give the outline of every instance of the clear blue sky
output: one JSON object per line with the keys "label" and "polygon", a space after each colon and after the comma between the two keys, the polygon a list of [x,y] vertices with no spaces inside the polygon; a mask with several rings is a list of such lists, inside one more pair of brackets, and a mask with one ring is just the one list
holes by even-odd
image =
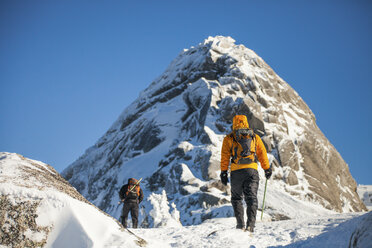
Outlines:
{"label": "clear blue sky", "polygon": [[60,171],[74,161],[104,133],[128,105],[138,97],[139,92],[148,86],[184,48],[197,45],[209,36],[221,35],[233,37],[237,42],[253,50],[260,56],[287,82],[297,91],[316,115],[318,126],[347,162],[354,178],[361,184],[372,184],[372,130],[372,82],[371,77],[372,61],[372,1],[365,0],[311,1],[298,0],[288,1],[236,1],[200,0],[194,1],[77,1],[1,0],[0,5],[0,108],[0,151],[16,152],[28,157],[49,163]]}

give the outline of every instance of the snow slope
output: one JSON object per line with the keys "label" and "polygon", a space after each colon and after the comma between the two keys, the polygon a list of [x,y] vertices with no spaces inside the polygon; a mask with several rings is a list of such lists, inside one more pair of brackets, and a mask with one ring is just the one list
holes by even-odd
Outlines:
{"label": "snow slope", "polygon": [[87,201],[74,189],[50,166],[41,162],[25,158],[17,154],[0,152],[0,203],[1,207],[0,218],[1,233],[0,238],[0,246],[5,247],[51,247],[55,248],[108,247],[138,247],[136,238],[123,230],[116,220],[101,211]]}
{"label": "snow slope", "polygon": [[200,225],[190,226],[179,228],[162,228],[142,229],[136,230],[137,233],[147,240],[157,240],[163,242],[166,247],[188,247],[192,248],[201,247],[213,247],[217,248],[226,247],[254,247],[258,248],[269,247],[312,247],[310,248],[349,247],[350,242],[352,244],[356,237],[357,230],[365,230],[359,234],[358,240],[353,247],[367,248],[372,246],[372,212],[365,214],[356,213],[350,214],[343,214],[331,215],[327,217],[309,218],[271,222],[258,222],[254,233],[251,237],[250,233],[235,229],[235,222],[234,218],[217,218],[206,221]]}
{"label": "snow slope", "polygon": [[[152,207],[150,214],[153,228],[132,229],[133,232],[145,240],[145,242],[123,230],[117,222],[89,203],[73,188],[50,166],[41,162],[25,158],[17,154],[0,152],[0,248],[11,247],[58,247],[81,248],[90,247],[103,248],[136,247],[143,246],[151,248],[166,247],[188,247],[192,248],[203,247],[349,247],[371,247],[372,241],[372,211],[366,214],[358,213],[335,214],[319,211],[319,205],[305,205],[300,201],[293,201],[283,202],[284,207],[292,206],[291,211],[295,211],[307,206],[307,211],[316,212],[318,216],[299,214],[299,218],[289,220],[271,221],[271,215],[265,214],[262,222],[259,217],[254,234],[235,229],[235,217],[219,217],[206,220],[199,225],[182,226],[179,221],[180,216],[173,203],[169,204],[165,191],[159,194],[153,193],[147,198]],[[280,204],[275,198],[267,197],[267,205]]]}

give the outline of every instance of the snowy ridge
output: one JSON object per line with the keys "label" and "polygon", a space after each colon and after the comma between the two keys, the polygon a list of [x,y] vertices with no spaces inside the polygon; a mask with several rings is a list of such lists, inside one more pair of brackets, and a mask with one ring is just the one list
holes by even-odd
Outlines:
{"label": "snowy ridge", "polygon": [[121,226],[112,218],[103,213],[87,201],[74,189],[50,166],[38,161],[28,159],[18,154],[0,152],[0,203],[1,207],[0,222],[1,230],[0,247],[100,247],[138,247],[135,238],[124,231],[120,230]]}
{"label": "snowy ridge", "polygon": [[[314,115],[296,92],[285,82],[259,57],[251,50],[241,45],[237,45],[231,37],[218,36],[209,38],[195,47],[185,50],[173,61],[162,75],[151,83],[131,105],[127,107],[107,132],[76,161],[65,170],[62,174],[79,192],[98,207],[118,219],[121,209],[117,205],[119,188],[131,177],[144,178],[142,185],[145,195],[149,197],[142,206],[143,226],[150,226],[156,223],[156,217],[149,214],[155,206],[151,199],[160,199],[167,204],[159,204],[170,211],[179,212],[180,222],[184,225],[198,224],[208,219],[219,217],[232,217],[232,211],[228,189],[219,183],[219,169],[220,151],[223,137],[230,132],[232,117],[237,113],[247,115],[250,124],[262,138],[267,148],[270,162],[274,169],[273,178],[269,181],[266,220],[294,219],[327,214],[334,212],[350,212],[366,210],[356,193],[356,184],[341,156],[329,142],[316,125]],[[260,168],[259,202],[262,203],[264,177]],[[162,196],[165,189],[166,199]]]}

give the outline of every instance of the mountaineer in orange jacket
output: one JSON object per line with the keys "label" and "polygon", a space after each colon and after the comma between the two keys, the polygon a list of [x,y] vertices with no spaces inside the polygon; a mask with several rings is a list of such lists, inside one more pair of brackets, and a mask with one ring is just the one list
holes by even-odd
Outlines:
{"label": "mountaineer in orange jacket", "polygon": [[[228,180],[228,170],[230,164],[231,178],[231,201],[237,222],[236,228],[241,229],[245,228],[252,233],[254,230],[258,205],[257,195],[259,180],[257,158],[265,172],[265,176],[268,180],[271,176],[272,172],[267,155],[266,149],[260,137],[251,130],[245,115],[236,115],[233,119],[233,132],[232,132],[224,137],[221,153],[221,172],[220,176],[223,184],[227,186]],[[242,202],[243,194],[247,207],[247,218],[246,226],[244,226],[244,208]]]}

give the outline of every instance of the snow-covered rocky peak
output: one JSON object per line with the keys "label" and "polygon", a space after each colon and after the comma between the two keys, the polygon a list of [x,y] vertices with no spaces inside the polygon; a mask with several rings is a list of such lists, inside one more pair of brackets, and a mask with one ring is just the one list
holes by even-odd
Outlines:
{"label": "snow-covered rocky peak", "polygon": [[18,154],[1,152],[0,153],[0,247],[110,247],[114,246],[121,247],[138,247],[139,241],[124,230],[118,222],[92,205],[50,166],[44,163],[26,158]]}
{"label": "snow-covered rocky peak", "polygon": [[[208,38],[203,42],[180,53],[161,76],[154,80],[131,105],[127,107],[107,132],[76,161],[61,174],[86,197],[100,208],[118,219],[120,215],[120,209],[117,205],[119,188],[131,177],[144,178],[143,186],[146,195],[155,194],[159,196],[165,190],[170,211],[179,211],[182,224],[199,223],[207,219],[224,216],[232,216],[233,212],[230,204],[229,188],[219,184],[219,172],[220,153],[223,137],[231,131],[232,117],[237,114],[243,114],[247,116],[250,125],[262,138],[268,151],[269,159],[274,171],[268,186],[266,218],[273,220],[311,215],[330,210],[340,212],[362,211],[366,209],[356,193],[357,186],[341,156],[318,128],[313,113],[299,95],[258,56],[251,50],[242,45],[236,45],[233,38],[219,36]],[[149,214],[154,206],[147,200],[143,206],[143,214],[146,225],[153,222]],[[262,179],[258,194],[261,201],[263,194]],[[302,202],[300,210],[294,202]],[[312,205],[318,206],[319,211],[314,211]]]}

